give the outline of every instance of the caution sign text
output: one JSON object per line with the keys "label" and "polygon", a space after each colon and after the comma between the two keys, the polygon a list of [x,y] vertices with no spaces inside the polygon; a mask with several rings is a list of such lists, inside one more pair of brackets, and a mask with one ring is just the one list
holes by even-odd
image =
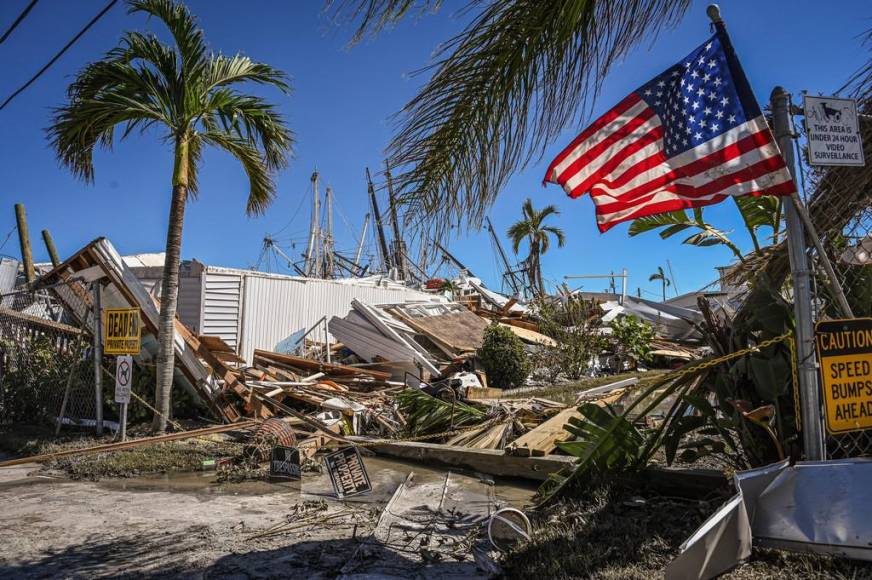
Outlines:
{"label": "caution sign text", "polygon": [[872,428],[872,318],[825,321],[817,323],[815,331],[815,342],[820,365],[821,381],[827,428],[833,434]]}
{"label": "caution sign text", "polygon": [[104,331],[104,353],[109,354],[139,354],[141,347],[141,327],[140,310],[136,308],[127,308],[125,309],[105,309],[103,325]]}

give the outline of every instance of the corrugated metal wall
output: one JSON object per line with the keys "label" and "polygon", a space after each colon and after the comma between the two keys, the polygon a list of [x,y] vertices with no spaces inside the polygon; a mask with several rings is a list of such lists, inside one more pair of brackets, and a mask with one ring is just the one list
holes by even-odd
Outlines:
{"label": "corrugated metal wall", "polygon": [[201,327],[197,334],[218,336],[233,348],[238,350],[242,293],[242,275],[234,273],[220,273],[211,271],[207,268],[202,277],[203,281]]}
{"label": "corrugated metal wall", "polygon": [[399,302],[410,300],[432,300],[433,296],[411,289],[394,287],[390,288],[339,283],[325,280],[278,278],[246,274],[241,345],[237,352],[248,361],[252,360],[253,351],[257,348],[271,350],[281,341],[297,331],[311,327],[324,315],[328,320],[333,316],[345,316],[351,309],[352,298],[373,304]]}

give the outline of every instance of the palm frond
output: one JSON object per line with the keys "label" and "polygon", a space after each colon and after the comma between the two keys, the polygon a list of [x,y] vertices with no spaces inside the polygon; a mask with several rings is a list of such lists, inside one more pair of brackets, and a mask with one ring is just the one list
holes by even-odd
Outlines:
{"label": "palm frond", "polygon": [[[518,0],[488,3],[469,26],[440,49],[433,65],[423,70],[433,76],[396,118],[398,130],[388,149],[391,166],[400,168],[395,175],[395,188],[412,213],[429,218],[424,221],[442,233],[455,224],[478,225],[510,175],[537,157],[568,126],[580,124],[606,76],[615,64],[642,40],[649,39],[662,27],[676,23],[690,4],[689,0],[629,0],[614,2]],[[365,3],[383,11],[373,21],[397,7],[397,2]]]}
{"label": "palm frond", "polygon": [[249,58],[241,55],[235,55],[231,57],[216,55],[210,59],[205,79],[206,91],[210,91],[215,88],[242,82],[251,82],[264,85],[272,85],[287,94],[291,92],[291,88],[287,74],[266,64],[253,61]]}
{"label": "palm frond", "polygon": [[204,109],[203,119],[210,117],[217,120],[224,131],[230,133],[254,146],[259,146],[263,151],[263,160],[270,171],[286,167],[289,154],[293,153],[294,135],[287,127],[281,115],[270,103],[259,97],[244,95],[227,88],[220,88],[213,91]]}
{"label": "palm frond", "polygon": [[485,418],[485,413],[481,410],[461,402],[447,402],[429,395],[417,388],[409,388],[399,392],[395,398],[398,408],[405,418],[412,435],[428,434],[448,431],[460,426],[466,426],[481,423]]}
{"label": "palm frond", "polygon": [[249,179],[249,193],[245,211],[250,215],[257,215],[263,213],[275,196],[275,185],[270,172],[259,150],[250,140],[222,131],[209,131],[197,135],[205,143],[223,149],[235,157],[241,164]]}
{"label": "palm frond", "polygon": [[326,10],[332,10],[336,21],[345,21],[357,23],[357,29],[353,36],[352,43],[358,42],[367,35],[375,35],[387,28],[396,24],[414,9],[421,15],[430,12],[436,12],[442,4],[442,0],[329,0]]}
{"label": "palm frond", "polygon": [[142,12],[157,18],[165,24],[172,35],[179,53],[181,70],[185,71],[185,77],[188,82],[195,82],[205,70],[206,58],[206,46],[202,30],[197,27],[195,19],[184,3],[171,0],[128,0],[130,14]]}

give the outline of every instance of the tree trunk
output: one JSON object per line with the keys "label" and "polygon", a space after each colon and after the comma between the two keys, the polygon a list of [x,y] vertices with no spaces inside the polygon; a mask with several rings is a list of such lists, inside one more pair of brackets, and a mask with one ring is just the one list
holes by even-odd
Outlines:
{"label": "tree trunk", "polygon": [[176,141],[172,197],[167,235],[165,260],[160,299],[159,340],[159,351],[157,361],[157,379],[155,391],[155,405],[157,412],[153,420],[153,431],[165,432],[171,408],[171,393],[174,369],[174,352],[175,334],[174,323],[177,306],[181,246],[185,207],[187,198],[188,172],[188,142],[182,139]]}
{"label": "tree trunk", "polygon": [[537,283],[539,290],[539,295],[544,298],[545,294],[543,278],[542,279],[541,260],[540,250],[538,242],[535,249],[535,270]]}

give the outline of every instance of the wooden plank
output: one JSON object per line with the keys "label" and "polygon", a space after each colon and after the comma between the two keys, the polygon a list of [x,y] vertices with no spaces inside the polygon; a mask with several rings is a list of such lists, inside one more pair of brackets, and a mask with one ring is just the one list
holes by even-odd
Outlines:
{"label": "wooden plank", "polygon": [[336,376],[358,376],[362,375],[369,376],[381,380],[387,380],[391,377],[390,373],[383,372],[370,369],[365,369],[330,363],[299,357],[292,355],[256,349],[253,356],[285,364],[305,370],[323,373]]}
{"label": "wooden plank", "polygon": [[527,432],[510,444],[506,452],[514,455],[531,456],[541,456],[549,454],[555,449],[557,443],[568,439],[572,435],[563,428],[572,417],[581,418],[580,414],[574,406],[565,409],[533,430]]}
{"label": "wooden plank", "polygon": [[[569,456],[553,455],[542,457],[522,457],[507,455],[502,450],[490,449],[473,449],[439,444],[416,442],[392,442],[375,444],[369,448],[377,454],[417,461],[427,464],[438,463],[455,467],[464,467],[495,476],[514,477],[539,481],[547,480],[548,475],[573,464],[577,458]],[[365,438],[353,438],[362,441]]]}
{"label": "wooden plank", "polygon": [[540,344],[548,346],[557,346],[557,342],[555,340],[548,336],[527,328],[521,327],[503,322],[499,322],[500,325],[507,328],[520,338],[525,342],[533,344]]}

